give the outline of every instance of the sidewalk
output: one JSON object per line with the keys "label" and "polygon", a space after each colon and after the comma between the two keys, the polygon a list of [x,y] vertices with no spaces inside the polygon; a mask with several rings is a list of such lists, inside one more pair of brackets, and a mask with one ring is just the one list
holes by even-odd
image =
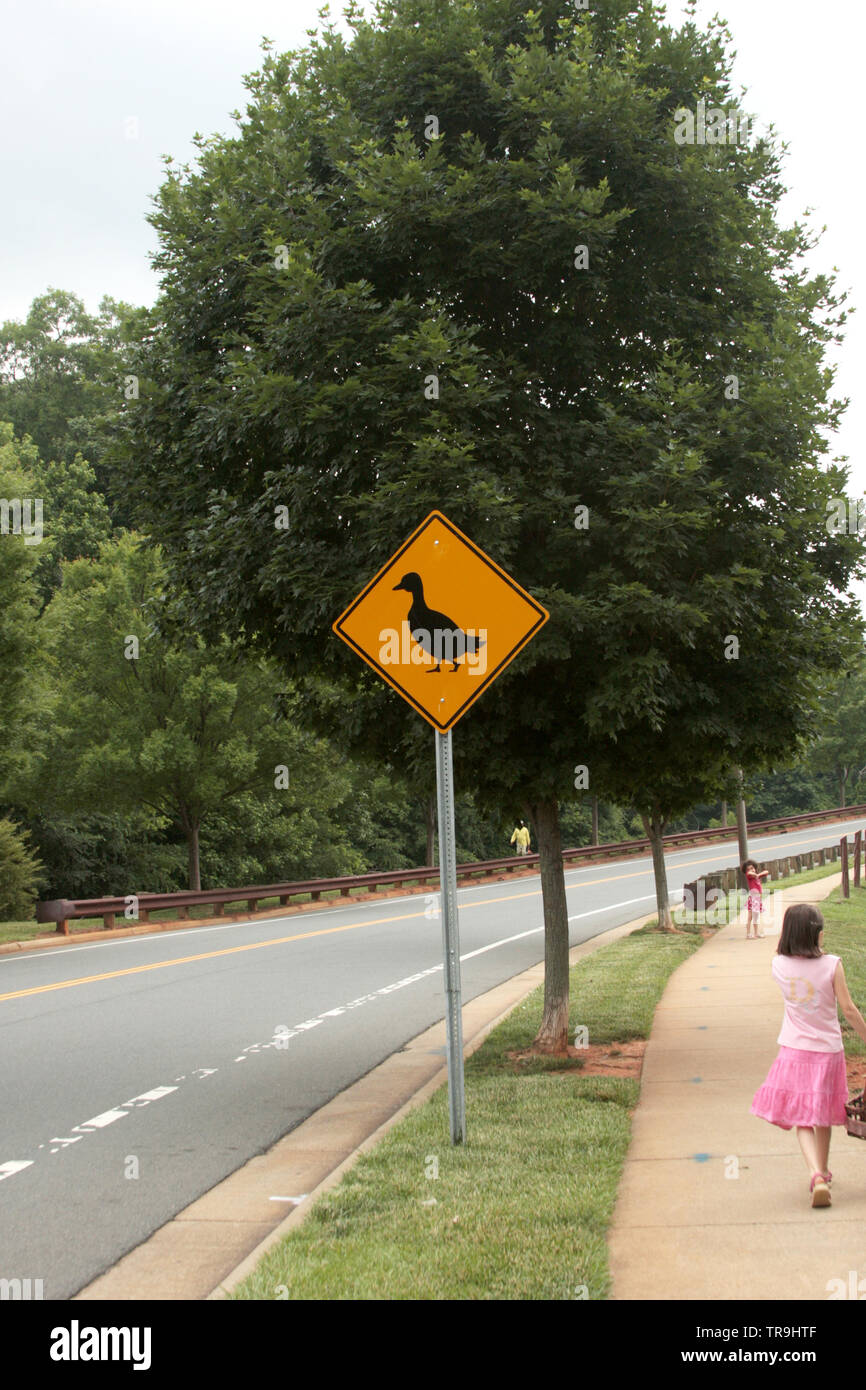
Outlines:
{"label": "sidewalk", "polygon": [[[781,922],[768,923],[766,939],[747,942],[743,922],[723,928],[674,973],[659,1005],[645,1057],[640,1097],[610,1235],[613,1298],[620,1300],[828,1299],[828,1282],[838,1278],[848,1288],[850,1270],[866,1276],[866,1145],[834,1127],[829,1163],[834,1175],[832,1208],[810,1208],[809,1180],[794,1131],[785,1132],[749,1114],[751,1100],[776,1054],[783,1005],[770,971]],[[821,899],[842,881],[840,874],[785,892],[784,905]]]}

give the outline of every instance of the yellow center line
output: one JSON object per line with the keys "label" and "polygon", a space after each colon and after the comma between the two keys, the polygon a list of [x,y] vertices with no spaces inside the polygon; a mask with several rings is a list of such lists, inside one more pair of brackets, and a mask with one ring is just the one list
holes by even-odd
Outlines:
{"label": "yellow center line", "polygon": [[[0,995],[0,1002],[103,981],[172,966],[176,966],[328,935],[350,931],[373,925],[387,925],[425,916],[426,912],[416,912],[380,919],[367,919],[359,922],[310,931],[303,933],[176,958],[172,958],[133,967],[41,985]],[[541,889],[536,889],[460,905],[460,912],[480,907],[533,896],[541,896]],[[652,871],[645,869],[590,880],[592,885],[616,881],[630,877],[645,876]],[[690,867],[716,857],[710,855],[689,861],[677,867]]]}

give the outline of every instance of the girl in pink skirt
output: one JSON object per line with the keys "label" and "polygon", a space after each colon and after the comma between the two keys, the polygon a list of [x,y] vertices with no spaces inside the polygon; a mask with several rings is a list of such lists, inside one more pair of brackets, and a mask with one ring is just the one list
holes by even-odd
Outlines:
{"label": "girl in pink skirt", "polygon": [[782,991],[786,1011],[778,1039],[779,1051],[766,1079],[754,1096],[750,1112],[784,1129],[796,1128],[799,1144],[811,1178],[812,1207],[827,1207],[831,1201],[828,1162],[832,1125],[845,1125],[848,1094],[845,1059],[837,1005],[859,1036],[866,1040],[866,1022],[852,1001],[840,957],[823,953],[823,916],[812,904],[799,904],[786,909],[779,944],[772,965],[773,976]]}

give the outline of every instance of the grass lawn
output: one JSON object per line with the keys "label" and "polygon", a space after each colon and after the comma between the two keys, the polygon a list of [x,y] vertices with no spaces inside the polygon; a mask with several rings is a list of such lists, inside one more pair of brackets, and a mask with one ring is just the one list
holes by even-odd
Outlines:
{"label": "grass lawn", "polygon": [[51,930],[50,924],[38,924],[34,921],[19,922],[3,921],[0,925],[0,944],[15,941],[28,941]]}
{"label": "grass lawn", "polygon": [[[866,887],[852,888],[850,898],[846,901],[841,898],[839,889],[834,890],[830,897],[818,904],[825,921],[824,950],[841,957],[852,998],[859,1009],[866,1017]],[[866,1045],[842,1018],[842,1032],[846,1053],[850,1056],[866,1056]]]}
{"label": "grass lawn", "polygon": [[[264,1257],[257,1269],[232,1295],[239,1299],[366,1299],[604,1299],[609,1291],[606,1237],[630,1135],[630,1114],[638,1098],[639,1082],[622,1077],[581,1076],[579,1060],[536,1059],[512,1062],[506,1053],[528,1047],[540,1023],[543,993],[539,987],[498,1026],[466,1064],[467,1144],[450,1147],[446,1087],[399,1123],[315,1205],[304,1223]],[[656,1004],[672,971],[702,943],[698,932],[666,935],[643,930],[597,951],[571,969],[571,1029],[587,1026],[590,1045],[648,1037]]]}

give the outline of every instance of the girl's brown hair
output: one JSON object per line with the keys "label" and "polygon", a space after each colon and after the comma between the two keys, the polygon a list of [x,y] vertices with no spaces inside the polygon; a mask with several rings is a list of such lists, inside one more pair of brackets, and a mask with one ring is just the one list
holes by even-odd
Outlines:
{"label": "girl's brown hair", "polygon": [[784,916],[777,953],[781,955],[814,958],[820,957],[823,953],[818,944],[818,938],[825,924],[821,913],[813,904],[798,904],[788,908]]}

